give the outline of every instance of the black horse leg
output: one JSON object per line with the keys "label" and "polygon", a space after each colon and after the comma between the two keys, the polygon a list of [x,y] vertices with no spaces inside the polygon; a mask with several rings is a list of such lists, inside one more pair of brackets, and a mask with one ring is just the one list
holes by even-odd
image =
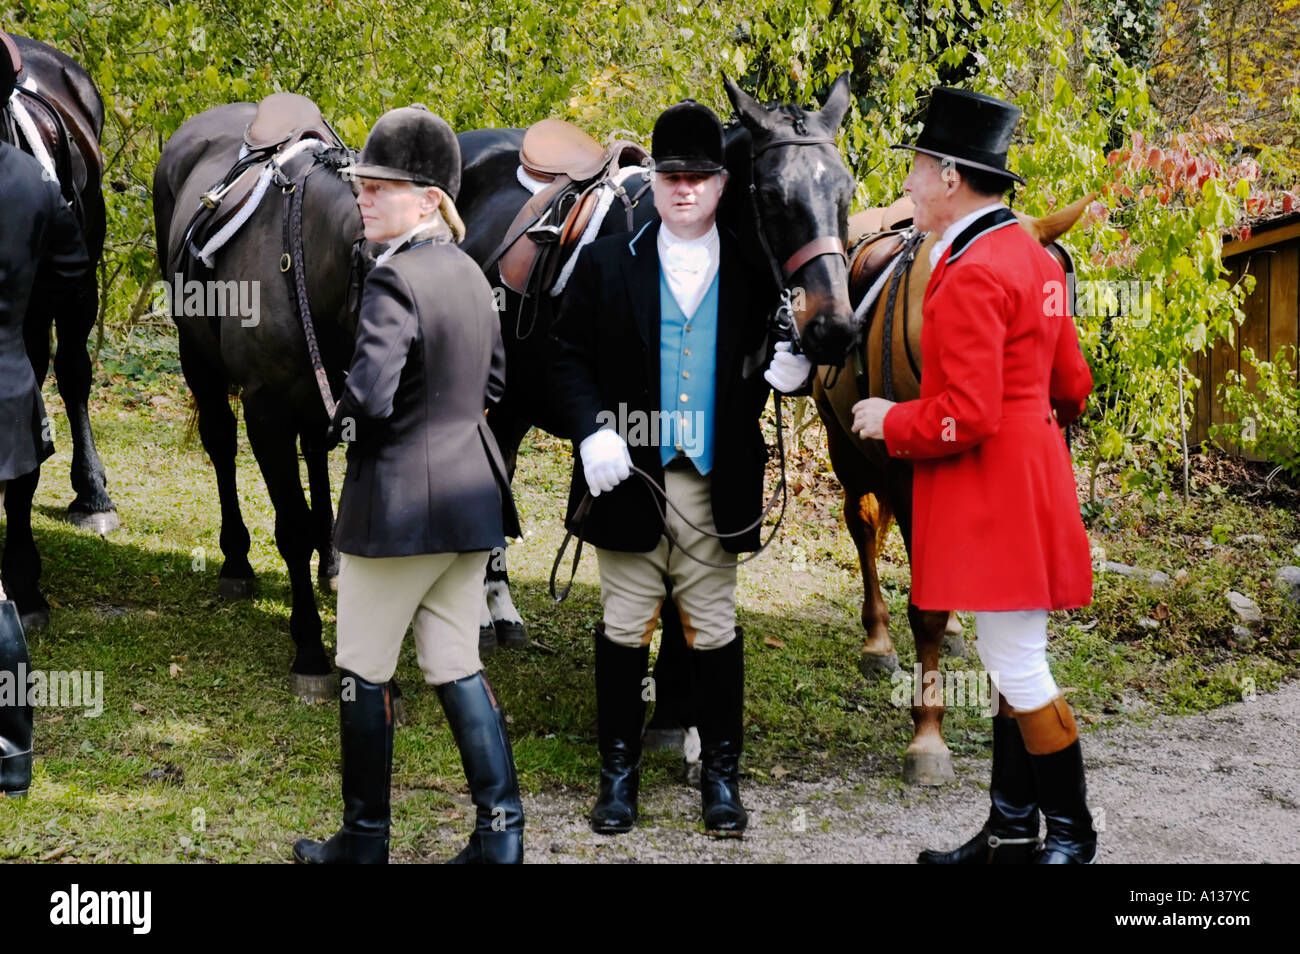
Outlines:
{"label": "black horse leg", "polygon": [[198,428],[202,444],[215,469],[221,514],[220,545],[224,558],[220,576],[220,594],[230,599],[250,598],[253,591],[254,573],[248,558],[251,540],[242,517],[236,482],[237,422],[229,402],[229,384],[225,377],[204,360],[182,329],[180,336],[180,353],[183,371],[197,404]]}
{"label": "black horse leg", "polygon": [[[511,596],[505,547],[497,547],[489,556],[485,578],[486,614],[481,625],[480,642],[484,643],[485,630],[489,625],[494,632],[497,643],[505,647],[518,647],[528,645],[526,629],[521,616],[515,607]],[[519,444],[533,425],[521,416],[497,406],[488,413],[488,424],[496,439],[506,467],[508,479],[513,481]]]}
{"label": "black horse leg", "polygon": [[653,672],[655,704],[652,716],[646,730],[648,747],[677,747],[681,745],[681,733],[696,722],[693,678],[689,655],[679,614],[673,600],[669,598],[663,602],[660,618],[663,628],[660,645]]}
{"label": "black horse leg", "polygon": [[49,624],[49,605],[39,590],[39,582],[42,566],[40,555],[36,547],[31,524],[32,503],[40,472],[39,467],[27,474],[9,481],[4,485],[5,537],[3,556],[0,560],[0,575],[8,598],[17,605],[24,631],[30,633]]}
{"label": "black horse leg", "polygon": [[105,470],[97,450],[88,413],[88,400],[92,379],[92,369],[87,349],[87,343],[97,316],[97,286],[94,270],[90,270],[77,282],[78,288],[54,317],[59,339],[54,364],[57,386],[64,403],[70,427],[73,450],[71,477],[75,498],[68,508],[69,519],[77,526],[102,534],[115,530],[121,525],[114,505],[107,492]]}
{"label": "black horse leg", "polygon": [[319,556],[317,580],[322,591],[336,588],[336,581],[339,571],[339,555],[333,540],[334,520],[327,453],[323,448],[324,435],[313,435],[311,439],[304,437],[302,441],[303,456],[306,462],[311,502],[310,508],[314,531],[315,549]]}
{"label": "black horse leg", "polygon": [[245,422],[251,444],[266,484],[275,514],[275,534],[277,546],[288,570],[292,601],[290,632],[297,649],[291,669],[295,696],[323,701],[331,697],[328,680],[332,667],[321,642],[322,627],[311,579],[310,558],[314,548],[312,517],[301,486],[297,450],[298,428],[289,411],[278,405],[276,396],[245,393]]}

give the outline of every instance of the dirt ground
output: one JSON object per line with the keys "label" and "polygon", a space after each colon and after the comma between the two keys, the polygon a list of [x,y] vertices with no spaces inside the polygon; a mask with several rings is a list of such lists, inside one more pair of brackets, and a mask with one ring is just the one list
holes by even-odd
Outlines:
{"label": "dirt ground", "polygon": [[[1300,863],[1300,682],[1291,682],[1278,691],[1202,715],[1099,727],[1083,736],[1091,805],[1100,831],[1100,863]],[[831,776],[816,782],[744,782],[742,792],[752,820],[745,838],[720,842],[699,833],[699,795],[684,785],[659,785],[642,793],[641,820],[635,832],[615,837],[592,834],[585,822],[591,794],[562,792],[528,798],[527,860],[534,863],[596,862],[912,862],[921,847],[954,847],[979,828],[987,812],[988,761],[984,759],[956,758],[957,783],[940,788],[903,787],[897,763]]]}

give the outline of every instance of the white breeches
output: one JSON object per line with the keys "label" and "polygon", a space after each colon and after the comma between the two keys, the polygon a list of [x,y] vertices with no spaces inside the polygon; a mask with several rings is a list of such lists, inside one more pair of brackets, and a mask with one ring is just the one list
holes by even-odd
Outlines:
{"label": "white breeches", "polygon": [[1049,669],[1046,654],[1048,614],[1046,610],[999,612],[978,612],[974,613],[979,655],[996,689],[1014,709],[1024,711],[1037,709],[1047,704],[1060,693]]}

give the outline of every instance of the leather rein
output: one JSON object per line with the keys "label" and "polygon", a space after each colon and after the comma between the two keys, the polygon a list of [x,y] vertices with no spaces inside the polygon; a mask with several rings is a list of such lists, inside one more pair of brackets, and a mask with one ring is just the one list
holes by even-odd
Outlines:
{"label": "leather rein", "polygon": [[[740,530],[724,533],[711,532],[690,521],[667,495],[667,490],[642,468],[632,464],[631,471],[642,480],[650,492],[663,524],[663,531],[672,546],[694,562],[711,568],[726,569],[747,563],[761,555],[773,541],[783,521],[788,503],[785,454],[782,423],[781,392],[773,388],[772,393],[775,416],[776,440],[781,471],[778,485],[755,520]],[[770,330],[781,340],[791,340],[794,353],[799,352],[798,331],[790,301],[789,279],[809,262],[824,255],[835,254],[848,261],[843,242],[838,235],[819,236],[804,244],[783,262],[778,262],[770,243],[758,196],[754,173],[754,160],[760,154],[778,146],[837,145],[833,137],[778,137],[751,150],[749,195],[756,233],[781,298],[769,321]],[[682,546],[668,525],[666,508],[659,502],[660,498],[685,524],[706,537],[722,540],[743,536],[762,526],[780,498],[780,511],[771,532],[756,550],[743,558],[724,562],[704,560]],[[562,592],[557,592],[556,581],[558,570],[574,532],[569,530],[557,552],[550,575],[549,590],[556,604],[566,599],[573,586],[583,547],[582,529],[594,499],[589,490],[574,511],[578,540],[572,560],[569,580]]]}

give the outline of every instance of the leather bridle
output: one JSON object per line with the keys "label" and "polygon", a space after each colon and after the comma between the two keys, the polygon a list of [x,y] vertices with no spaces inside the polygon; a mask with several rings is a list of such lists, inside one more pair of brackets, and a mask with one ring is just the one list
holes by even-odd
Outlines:
{"label": "leather bridle", "polygon": [[[756,160],[759,155],[772,149],[785,146],[836,145],[835,137],[798,135],[777,137],[752,148],[750,173],[749,194],[759,242],[771,270],[774,283],[779,292],[781,299],[772,317],[773,329],[779,337],[790,339],[794,352],[800,352],[798,329],[794,319],[788,283],[797,272],[811,261],[826,255],[838,255],[847,265],[848,259],[843,240],[838,234],[817,236],[804,244],[782,262],[778,262],[767,234],[767,229],[758,198]],[[800,123],[796,122],[796,132],[801,132]]]}

